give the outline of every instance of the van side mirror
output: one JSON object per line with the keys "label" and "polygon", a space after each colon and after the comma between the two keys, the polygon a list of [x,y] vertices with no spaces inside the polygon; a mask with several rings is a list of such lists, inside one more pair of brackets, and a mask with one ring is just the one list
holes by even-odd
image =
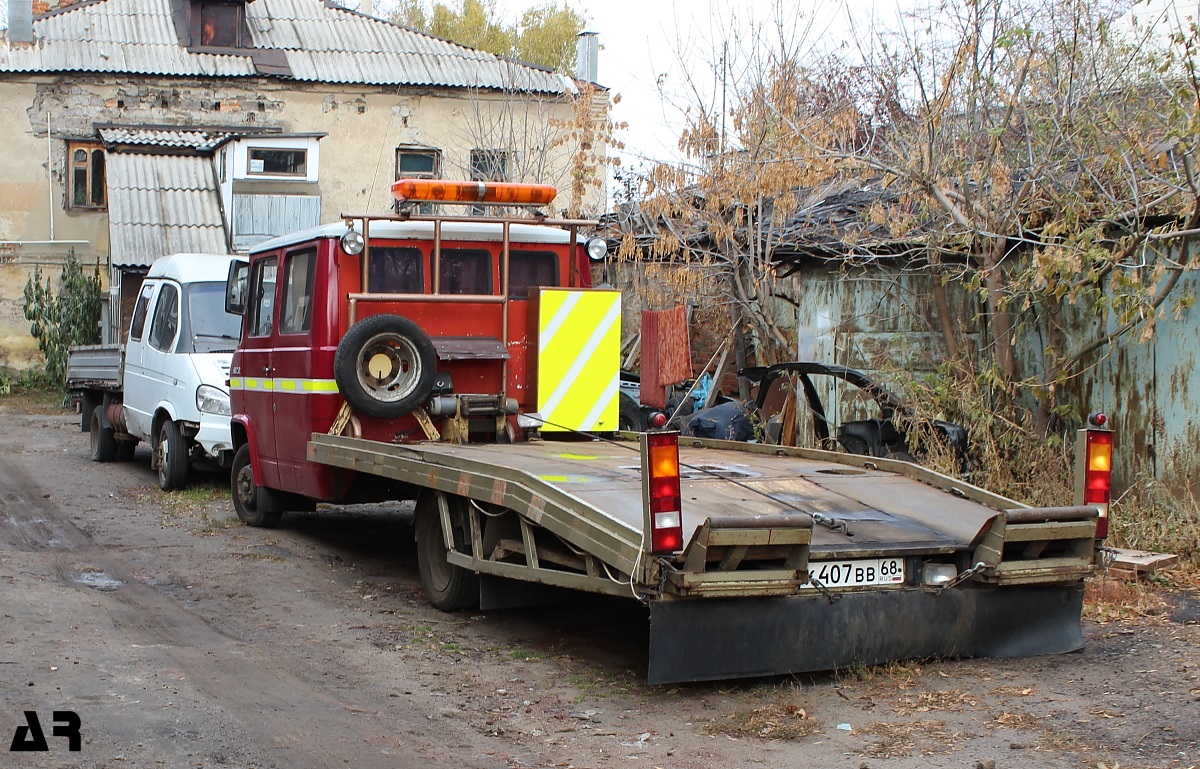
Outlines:
{"label": "van side mirror", "polygon": [[227,280],[225,300],[225,312],[243,316],[245,312],[249,265],[247,261],[235,260],[230,265]]}

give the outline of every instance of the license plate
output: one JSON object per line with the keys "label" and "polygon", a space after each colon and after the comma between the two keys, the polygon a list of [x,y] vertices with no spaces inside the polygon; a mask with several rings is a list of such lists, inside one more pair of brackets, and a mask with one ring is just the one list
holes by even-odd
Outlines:
{"label": "license plate", "polygon": [[[814,577],[826,588],[840,588],[897,585],[905,583],[905,564],[902,558],[883,558],[840,561],[810,561],[808,565],[810,575]],[[815,586],[810,583],[803,586],[812,590]]]}

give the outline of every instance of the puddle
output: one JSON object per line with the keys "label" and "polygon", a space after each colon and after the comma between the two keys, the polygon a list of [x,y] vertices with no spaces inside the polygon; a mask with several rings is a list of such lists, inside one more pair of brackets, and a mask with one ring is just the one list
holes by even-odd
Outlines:
{"label": "puddle", "polygon": [[75,576],[74,581],[80,584],[100,590],[114,590],[124,584],[124,582],[113,577],[104,572],[85,572]]}

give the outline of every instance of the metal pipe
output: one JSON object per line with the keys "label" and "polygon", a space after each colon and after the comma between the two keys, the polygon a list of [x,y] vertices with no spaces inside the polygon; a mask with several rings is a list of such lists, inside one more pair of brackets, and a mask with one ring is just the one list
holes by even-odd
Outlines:
{"label": "metal pipe", "polygon": [[53,170],[53,145],[51,135],[51,111],[47,111],[47,160],[48,182],[49,224],[50,243],[55,241],[54,213]]}
{"label": "metal pipe", "polygon": [[[508,352],[509,332],[509,282],[510,260],[510,233],[511,221],[505,220],[502,226],[501,279],[502,317],[501,342],[506,353]],[[506,397],[508,370],[508,358],[501,360],[501,372],[500,393],[502,399]]]}
{"label": "metal pipe", "polygon": [[463,295],[399,294],[356,293],[350,293],[348,297],[352,305],[358,301],[378,301],[387,302],[391,301],[466,303],[499,304],[504,303],[504,298],[496,295]]}

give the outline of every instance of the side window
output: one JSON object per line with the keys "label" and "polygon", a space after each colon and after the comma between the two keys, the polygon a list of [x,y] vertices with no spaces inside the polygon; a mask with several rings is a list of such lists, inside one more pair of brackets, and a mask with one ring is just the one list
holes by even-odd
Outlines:
{"label": "side window", "polygon": [[408,247],[372,247],[369,254],[368,277],[368,291],[375,293],[423,293],[422,254],[419,249]]}
{"label": "side window", "polygon": [[145,283],[142,287],[135,306],[129,337],[135,341],[140,341],[142,337],[146,323],[149,301],[154,290],[155,284],[151,283]]}
{"label": "side window", "polygon": [[539,286],[558,286],[557,272],[558,260],[555,254],[548,252],[510,251],[509,265],[510,273],[508,290],[511,298],[524,299],[528,297],[529,289]]}
{"label": "side window", "polygon": [[492,257],[488,251],[475,249],[442,249],[439,272],[440,292],[446,294],[471,294],[488,295],[492,293]]}
{"label": "side window", "polygon": [[283,308],[280,319],[280,332],[284,334],[307,332],[311,327],[314,272],[317,251],[313,249],[288,256],[286,261],[282,300]]}
{"label": "side window", "polygon": [[249,336],[268,336],[272,331],[272,314],[274,303],[276,278],[278,263],[277,257],[270,257],[258,261],[252,266],[249,322],[248,329]]}
{"label": "side window", "polygon": [[179,323],[179,291],[173,284],[163,283],[156,306],[148,340],[151,346],[161,351],[168,352],[172,349]]}

